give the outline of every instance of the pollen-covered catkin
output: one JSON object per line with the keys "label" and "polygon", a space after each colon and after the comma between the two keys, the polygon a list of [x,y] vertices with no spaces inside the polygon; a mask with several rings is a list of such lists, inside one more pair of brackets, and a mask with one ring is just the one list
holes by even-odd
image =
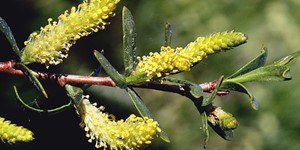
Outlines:
{"label": "pollen-covered catkin", "polygon": [[174,49],[170,47],[161,47],[161,52],[150,53],[149,56],[138,57],[138,63],[135,69],[130,76],[126,78],[127,82],[137,84],[142,82],[149,81],[154,78],[158,78],[174,73],[182,72],[187,71],[196,63],[207,57],[207,55],[219,52],[223,50],[227,50],[244,43],[247,41],[247,36],[240,32],[236,32],[230,31],[232,32],[225,32],[213,34],[207,37],[198,37],[195,41],[190,43],[184,48],[178,47]]}
{"label": "pollen-covered catkin", "polygon": [[97,109],[96,104],[91,104],[89,100],[88,101],[89,96],[84,96],[80,104],[76,107],[78,113],[82,120],[80,126],[86,131],[86,135],[89,139],[89,142],[96,141],[95,148],[105,148],[110,147],[110,149],[123,149],[132,150],[137,149],[144,145],[151,144],[151,140],[161,132],[158,122],[150,118],[146,117],[138,117],[132,114],[125,120],[115,120],[114,116],[103,112],[105,107],[101,106]]}
{"label": "pollen-covered catkin", "polygon": [[116,4],[121,0],[83,0],[85,1],[77,6],[79,7],[72,7],[70,11],[66,11],[58,17],[58,21],[55,21],[51,18],[48,19],[48,23],[45,27],[41,27],[40,32],[34,32],[29,36],[28,40],[24,42],[25,46],[22,51],[21,62],[25,64],[35,63],[39,63],[44,64],[48,67],[50,65],[56,65],[62,62],[68,55],[69,48],[79,39],[84,36],[91,34],[92,32],[96,32],[100,29],[104,29],[105,25],[110,24],[104,21],[110,16],[114,16],[113,10],[116,8]]}
{"label": "pollen-covered catkin", "polygon": [[29,130],[21,126],[16,126],[18,125],[13,124],[9,121],[4,119],[5,118],[0,117],[0,138],[2,142],[6,143],[13,144],[17,142],[28,142],[33,140],[33,133]]}

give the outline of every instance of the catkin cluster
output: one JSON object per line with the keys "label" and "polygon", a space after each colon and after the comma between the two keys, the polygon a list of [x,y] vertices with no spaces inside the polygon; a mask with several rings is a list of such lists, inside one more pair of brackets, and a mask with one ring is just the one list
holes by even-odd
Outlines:
{"label": "catkin cluster", "polygon": [[104,149],[108,148],[117,150],[118,149],[124,149],[131,150],[139,148],[144,145],[151,144],[151,140],[161,132],[158,122],[157,122],[150,118],[146,117],[138,117],[132,114],[125,120],[116,120],[114,116],[103,112],[105,107],[101,106],[97,109],[96,104],[91,104],[89,100],[88,101],[88,96],[84,96],[81,102],[77,107],[78,114],[82,119],[80,126],[86,131],[86,135],[89,139],[89,142],[96,141],[95,147],[98,148],[104,148]]}

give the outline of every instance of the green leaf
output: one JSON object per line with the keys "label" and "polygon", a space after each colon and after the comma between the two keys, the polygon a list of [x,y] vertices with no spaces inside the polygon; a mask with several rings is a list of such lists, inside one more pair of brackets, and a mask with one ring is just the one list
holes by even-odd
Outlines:
{"label": "green leaf", "polygon": [[10,28],[4,19],[0,17],[0,31],[4,33],[2,34],[4,34],[11,45],[13,50],[17,55],[20,59],[21,53],[18,47],[14,37]]}
{"label": "green leaf", "polygon": [[254,70],[242,75],[241,75],[234,78],[228,79],[225,80],[232,82],[236,82],[241,83],[255,81],[280,81],[289,80],[292,78],[290,72],[290,68],[286,66],[270,65],[266,66],[264,66]]}
{"label": "green leaf", "polygon": [[206,112],[203,112],[201,120],[202,122],[202,129],[204,136],[204,148],[208,147],[207,146],[207,145],[209,138],[209,132],[208,127],[207,116]]}
{"label": "green leaf", "polygon": [[125,88],[127,86],[125,80],[124,76],[119,73],[110,63],[101,53],[95,50],[94,49],[94,54],[96,58],[106,72],[110,77],[116,84],[117,86],[121,88]]}
{"label": "green leaf", "polygon": [[[133,103],[138,111],[142,117],[148,117],[153,119],[153,116],[150,111],[145,104],[141,98],[131,87],[127,87],[126,89]],[[163,129],[160,134],[160,138],[169,143],[170,142],[169,138],[167,134]]]}
{"label": "green leaf", "polygon": [[241,68],[233,74],[228,77],[228,79],[236,77],[246,73],[255,69],[264,65],[266,61],[267,55],[267,49],[265,48],[264,47],[260,55],[255,58],[252,60],[247,64]]}
{"label": "green leaf", "polygon": [[33,84],[37,87],[37,89],[41,91],[45,98],[48,98],[48,96],[44,88],[37,78],[36,78],[32,72],[27,66],[22,63],[18,63],[17,65],[19,65],[24,71],[25,69],[25,71]]}
{"label": "green leaf", "polygon": [[220,88],[223,89],[235,91],[247,94],[249,96],[250,100],[251,107],[256,110],[258,110],[258,103],[254,95],[243,85],[239,83],[235,82],[224,81],[221,86]]}
{"label": "green leaf", "polygon": [[171,45],[172,30],[171,24],[168,22],[165,24],[165,45],[166,47]]}
{"label": "green leaf", "polygon": [[25,103],[19,95],[18,91],[16,87],[17,86],[12,87],[14,88],[14,90],[17,100],[21,102],[22,105],[31,110],[34,111],[41,113],[45,113],[45,112],[53,114],[56,113],[58,113],[69,108],[70,108],[71,104],[72,106],[72,101],[69,101],[69,103],[56,108],[47,110],[35,108]]}
{"label": "green leaf", "polygon": [[196,98],[201,98],[199,97],[203,96],[204,93],[201,87],[200,85],[199,87],[199,85],[186,80],[177,79],[177,78],[168,77],[164,77],[163,80],[166,80],[170,82],[181,84],[183,84],[189,87],[190,91],[189,91],[192,96]]}
{"label": "green leaf", "polygon": [[213,130],[220,136],[224,139],[227,140],[232,140],[233,136],[233,129],[227,128],[225,129],[220,126],[220,124],[213,124],[209,122],[208,123]]}
{"label": "green leaf", "polygon": [[129,76],[130,74],[134,69],[136,65],[136,55],[135,57],[136,51],[136,37],[137,37],[135,25],[132,14],[131,13],[126,7],[123,7],[122,19],[123,29],[123,42],[124,60],[125,72],[125,76]]}
{"label": "green leaf", "polygon": [[[227,81],[241,83],[253,81],[279,81],[290,80],[292,77],[290,73],[290,69],[287,65],[300,55],[300,51],[297,51],[277,61],[272,64],[265,66],[260,67],[260,65],[257,65],[257,68],[253,67],[251,71],[249,69],[245,69],[248,71],[243,71],[239,73],[229,76],[231,77],[226,78]],[[261,54],[258,58],[262,57],[263,60],[263,58]]]}
{"label": "green leaf", "polygon": [[277,61],[273,63],[273,65],[280,66],[286,65],[293,61],[296,57],[300,56],[300,51],[297,51],[289,55],[284,57]]}
{"label": "green leaf", "polygon": [[128,89],[126,89],[133,103],[139,112],[141,116],[146,117],[146,116],[152,118],[153,118],[152,114],[151,113],[147,107],[139,96],[134,90],[135,89],[133,89],[129,87],[126,88]]}
{"label": "green leaf", "polygon": [[79,105],[82,99],[83,95],[83,90],[80,88],[75,86],[69,85],[71,84],[67,84],[66,83],[65,88],[67,92],[68,97],[73,100],[73,102],[76,106]]}

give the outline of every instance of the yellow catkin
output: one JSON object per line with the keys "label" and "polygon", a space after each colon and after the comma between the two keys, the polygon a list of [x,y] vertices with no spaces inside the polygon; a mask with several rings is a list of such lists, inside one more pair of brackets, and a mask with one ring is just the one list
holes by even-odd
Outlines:
{"label": "yellow catkin", "polygon": [[104,149],[108,148],[116,150],[119,149],[125,149],[132,150],[140,148],[143,145],[151,144],[151,140],[161,132],[161,130],[158,123],[152,119],[147,117],[138,117],[132,114],[125,120],[115,120],[114,116],[101,112],[105,109],[101,105],[98,109],[95,104],[91,104],[89,100],[88,101],[89,96],[83,96],[81,103],[76,107],[79,115],[82,119],[80,126],[87,132],[86,135],[89,139],[89,142],[96,141],[95,147],[98,148],[104,148]]}
{"label": "yellow catkin", "polygon": [[6,143],[13,144],[17,142],[28,142],[33,140],[33,133],[29,130],[21,126],[16,126],[18,125],[13,124],[9,121],[5,120],[4,118],[0,117],[0,138],[2,142]]}
{"label": "yellow catkin", "polygon": [[57,22],[50,18],[48,19],[48,23],[45,27],[41,27],[40,32],[34,32],[29,36],[28,40],[24,42],[25,46],[22,51],[21,62],[27,64],[34,63],[38,63],[45,64],[48,68],[48,65],[56,65],[62,62],[68,55],[69,48],[75,43],[75,41],[94,32],[96,32],[100,29],[104,29],[105,24],[106,25],[110,23],[104,21],[110,16],[114,16],[113,10],[116,8],[116,4],[121,0],[83,0],[85,1],[77,6],[79,7],[72,7],[70,11],[66,11],[58,17],[58,21]]}
{"label": "yellow catkin", "polygon": [[150,52],[149,56],[138,57],[138,63],[135,69],[132,73],[126,80],[130,83],[138,83],[148,81],[152,79],[162,77],[174,73],[182,72],[183,71],[187,71],[196,63],[207,57],[207,55],[219,52],[223,50],[227,50],[244,43],[247,41],[247,36],[240,32],[236,32],[233,31],[229,32],[225,32],[213,34],[207,37],[198,37],[195,41],[190,43],[184,48],[178,47],[174,49],[170,47],[161,47],[161,52]]}

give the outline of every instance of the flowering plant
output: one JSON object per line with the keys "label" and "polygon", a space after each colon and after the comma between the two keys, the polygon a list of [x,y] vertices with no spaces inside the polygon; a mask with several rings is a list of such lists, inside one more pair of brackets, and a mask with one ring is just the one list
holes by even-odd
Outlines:
{"label": "flowering plant", "polygon": [[[232,139],[233,131],[239,124],[237,120],[233,115],[214,105],[215,96],[228,95],[231,90],[247,94],[251,100],[251,107],[258,110],[258,104],[253,94],[244,86],[244,82],[257,81],[283,81],[292,79],[287,65],[299,55],[300,51],[291,54],[269,65],[265,65],[267,50],[263,49],[262,53],[231,75],[227,77],[222,76],[217,80],[200,84],[171,77],[172,75],[191,70],[202,60],[211,55],[232,49],[247,42],[248,38],[244,33],[234,31],[215,33],[205,37],[199,37],[194,41],[189,43],[184,47],[171,48],[171,25],[167,23],[165,29],[165,45],[161,47],[160,52],[151,52],[148,56],[136,57],[136,29],[131,12],[124,6],[122,16],[123,36],[124,74],[119,73],[110,63],[101,52],[94,50],[94,54],[97,60],[109,77],[98,77],[99,71],[92,72],[91,76],[73,75],[65,75],[41,72],[31,70],[28,65],[34,63],[44,64],[48,68],[52,65],[57,65],[61,63],[68,57],[68,53],[72,45],[81,38],[104,29],[109,23],[105,20],[115,15],[113,12],[120,0],[86,0],[77,7],[73,7],[58,17],[58,22],[49,17],[47,26],[41,28],[41,32],[33,32],[25,42],[23,50],[19,49],[10,29],[4,20],[0,17],[0,29],[8,39],[17,58],[4,62],[0,62],[0,72],[29,77],[34,84],[42,93],[44,97],[48,99],[48,94],[39,80],[51,80],[57,82],[58,86],[64,87],[70,103],[60,107],[48,110],[38,108],[24,101],[19,94],[16,85],[14,91],[17,99],[24,107],[37,112],[59,112],[73,106],[81,119],[80,126],[86,133],[89,142],[95,142],[95,148],[114,149],[138,149],[150,144],[157,135],[166,142],[170,142],[167,134],[161,127],[134,88],[144,88],[176,93],[186,97],[194,103],[202,118],[202,129],[205,136],[205,148],[209,137],[208,126],[211,126],[216,133],[226,140]],[[139,113],[139,116],[132,114],[126,119],[117,120],[114,116],[104,112],[104,106],[97,107],[97,103],[91,104],[88,94],[84,96],[84,92],[91,84],[118,87],[126,91]],[[12,144],[18,141],[28,142],[34,139],[32,132],[25,128],[16,126],[0,117],[0,137],[2,141]]]}

